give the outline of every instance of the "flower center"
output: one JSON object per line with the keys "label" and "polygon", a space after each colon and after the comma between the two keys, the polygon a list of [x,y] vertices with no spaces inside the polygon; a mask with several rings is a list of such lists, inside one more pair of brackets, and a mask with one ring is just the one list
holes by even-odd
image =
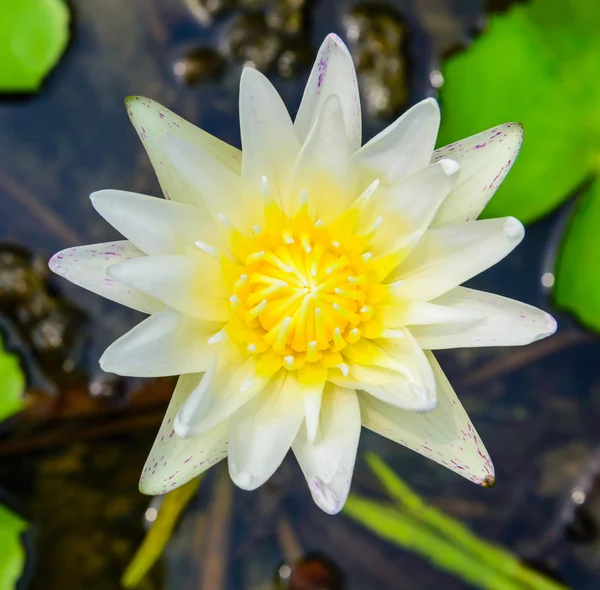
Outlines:
{"label": "flower center", "polygon": [[312,219],[304,209],[290,220],[278,209],[275,213],[266,214],[267,221],[265,229],[252,238],[237,238],[238,250],[243,250],[244,269],[234,276],[230,302],[235,315],[228,330],[232,339],[243,345],[253,354],[260,354],[270,351],[281,357],[281,364],[291,370],[301,368],[307,362],[311,363],[320,361],[327,366],[343,365],[341,351],[349,344],[357,342],[374,314],[373,303],[380,297],[381,287],[373,278],[370,266],[371,254],[364,251],[368,240],[366,236],[355,235],[352,215],[343,216],[327,227],[320,221]]}

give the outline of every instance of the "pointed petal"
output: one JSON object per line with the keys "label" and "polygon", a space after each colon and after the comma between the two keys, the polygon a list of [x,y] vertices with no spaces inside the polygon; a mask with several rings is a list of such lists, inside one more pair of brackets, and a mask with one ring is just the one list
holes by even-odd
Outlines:
{"label": "pointed petal", "polygon": [[411,331],[421,346],[425,349],[431,350],[453,348],[493,346],[512,346],[528,344],[546,337],[554,333],[556,329],[556,321],[547,313],[530,305],[492,294],[461,287],[457,287],[433,301],[447,309],[473,314],[479,321],[443,323],[410,327]]}
{"label": "pointed petal", "polygon": [[137,289],[161,301],[184,314],[209,321],[227,321],[230,316],[230,303],[223,297],[226,292],[218,263],[208,256],[191,257],[182,255],[172,255],[168,256],[150,256],[128,261],[112,266],[108,271],[109,276],[121,282]]}
{"label": "pointed petal", "polygon": [[427,231],[423,237],[410,254],[393,272],[388,278],[392,294],[405,299],[429,301],[470,279],[500,261],[520,243],[524,235],[524,229],[521,223],[513,217],[472,222],[453,226],[446,226]]}
{"label": "pointed petal", "polygon": [[203,203],[198,187],[188,181],[170,162],[166,155],[162,141],[167,134],[180,138],[205,153],[207,157],[239,174],[241,167],[241,152],[198,128],[149,98],[133,96],[125,101],[128,114],[149,156],[163,191],[165,198],[203,208]]}
{"label": "pointed petal", "polygon": [[361,428],[360,412],[356,394],[353,390],[343,389],[328,383],[324,392],[319,429],[315,440],[311,443],[306,436],[306,429],[301,427],[293,444],[293,450],[306,479],[314,501],[323,510],[329,514],[336,514],[341,510],[346,500],[350,488]]}
{"label": "pointed petal", "polygon": [[326,38],[320,48],[306,86],[294,125],[301,144],[305,141],[309,134],[322,104],[332,95],[337,95],[341,102],[348,146],[350,153],[354,152],[361,146],[361,120],[360,101],[356,74],[352,58],[347,48],[338,36],[330,33]]}
{"label": "pointed petal", "polygon": [[381,435],[405,446],[443,465],[476,483],[486,486],[492,485],[494,480],[494,468],[485,448],[455,393],[436,360],[431,353],[426,353],[436,376],[439,403],[437,408],[431,412],[420,414],[402,410],[384,403],[366,394],[359,394],[362,423],[367,428]]}
{"label": "pointed petal", "polygon": [[145,195],[116,190],[103,190],[93,193],[90,197],[94,207],[107,221],[136,246],[148,255],[181,254],[195,249],[195,241],[201,241],[219,246],[222,240],[212,219],[196,207]]}
{"label": "pointed petal", "polygon": [[[440,121],[440,113],[438,104],[434,99],[429,98],[420,102],[407,111],[393,123],[372,139],[352,156],[352,165],[356,167],[359,175],[369,178],[365,186],[375,178],[379,178],[382,184],[391,186],[426,166],[430,163],[438,132]],[[445,157],[454,159],[451,154]]]}
{"label": "pointed petal", "polygon": [[289,372],[283,371],[259,393],[234,413],[230,419],[228,459],[230,476],[237,486],[246,490],[254,490],[267,481],[283,461],[299,429],[303,419],[303,402],[298,382]]}
{"label": "pointed petal", "polygon": [[439,226],[475,220],[492,197],[510,170],[519,152],[523,138],[523,126],[518,123],[507,123],[446,146],[435,151],[432,163],[446,157],[455,160],[462,166],[459,180],[448,198],[440,208],[433,224]]}
{"label": "pointed petal", "polygon": [[203,202],[204,208],[214,219],[218,221],[218,216],[223,215],[240,231],[248,230],[255,224],[261,222],[263,201],[258,187],[250,187],[244,182],[239,174],[224,164],[214,159],[211,155],[179,137],[171,135],[165,135],[161,144],[171,165],[191,185],[195,187]]}
{"label": "pointed petal", "polygon": [[378,229],[373,242],[373,250],[378,254],[383,255],[400,251],[407,254],[428,228],[438,209],[456,183],[460,166],[452,160],[442,160],[436,164],[422,168],[404,180],[389,188],[381,191],[374,205],[374,217],[381,216],[382,223]]}
{"label": "pointed petal", "polygon": [[340,100],[337,95],[332,95],[324,101],[311,131],[299,154],[294,171],[290,198],[292,214],[296,213],[300,205],[301,194],[303,189],[307,191],[309,211],[318,218],[328,223],[344,212],[350,204],[350,195],[348,189],[348,151]]}
{"label": "pointed petal", "polygon": [[163,308],[164,304],[156,299],[109,277],[106,271],[114,264],[131,259],[137,259],[145,255],[129,241],[117,241],[71,248],[59,252],[52,257],[49,262],[49,267],[53,272],[79,286],[89,290],[113,301],[145,313],[153,313]]}
{"label": "pointed petal", "polygon": [[278,202],[283,206],[285,210],[289,210],[288,198],[291,178],[295,162],[300,150],[300,144],[288,112],[278,93],[266,77],[256,69],[248,67],[242,72],[239,103],[242,150],[242,175],[244,179],[259,188],[262,176],[266,176]]}
{"label": "pointed petal", "polygon": [[422,350],[408,330],[399,328],[396,338],[369,340],[364,338],[344,349],[343,354],[349,368],[348,376],[333,373],[330,377],[331,381],[345,387],[364,390],[388,403],[404,409],[415,411],[431,411],[437,404],[435,379],[429,363]]}
{"label": "pointed petal", "polygon": [[242,357],[231,343],[225,343],[224,347],[219,347],[215,368],[213,372],[205,374],[205,380],[192,393],[178,414],[175,423],[175,430],[180,437],[187,438],[205,433],[230,416],[239,408],[254,396],[261,392],[268,384],[275,372],[268,374],[264,372],[259,373],[256,359],[252,356]]}
{"label": "pointed petal", "polygon": [[150,495],[161,495],[189,481],[226,457],[227,453],[227,433],[228,423],[224,422],[202,436],[184,440],[175,435],[173,428],[174,419],[181,406],[199,382],[200,374],[189,374],[180,377],[159,431],[143,470],[140,482],[140,492]]}
{"label": "pointed petal", "polygon": [[200,372],[206,370],[215,351],[207,342],[220,328],[220,325],[185,316],[171,309],[166,308],[146,319],[109,346],[100,359],[100,365],[104,371],[125,376],[148,377],[158,377]]}

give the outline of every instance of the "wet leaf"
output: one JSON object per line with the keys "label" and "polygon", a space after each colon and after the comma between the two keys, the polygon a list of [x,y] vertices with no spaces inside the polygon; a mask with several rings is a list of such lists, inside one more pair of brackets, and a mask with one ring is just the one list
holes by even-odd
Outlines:
{"label": "wet leaf", "polygon": [[20,366],[18,357],[5,351],[0,340],[0,423],[23,409],[25,405],[23,399],[23,394],[25,387],[25,376]]}
{"label": "wet leaf", "polygon": [[37,90],[46,75],[55,65],[65,49],[69,35],[69,12],[63,0],[0,0],[0,92],[28,92]]}
{"label": "wet leaf", "polygon": [[3,590],[11,590],[16,587],[16,584],[23,570],[25,562],[25,552],[20,538],[22,533],[26,530],[27,526],[25,521],[4,506],[0,505],[0,587]]}
{"label": "wet leaf", "polygon": [[507,13],[491,17],[487,30],[465,51],[448,60],[443,67],[445,82],[440,95],[443,113],[439,144],[443,145],[505,122],[516,121],[524,124],[525,139],[521,153],[511,172],[484,212],[484,217],[497,217],[513,215],[525,222],[531,222],[549,212],[565,199],[585,178],[598,169],[600,149],[600,37],[597,33],[597,24],[600,19],[600,4],[596,2],[573,2],[569,0],[533,0],[517,4]]}
{"label": "wet leaf", "polygon": [[558,305],[571,312],[588,327],[600,332],[600,234],[599,230],[600,218],[600,180],[596,180],[581,200],[565,233],[559,254],[555,274],[555,298]]}

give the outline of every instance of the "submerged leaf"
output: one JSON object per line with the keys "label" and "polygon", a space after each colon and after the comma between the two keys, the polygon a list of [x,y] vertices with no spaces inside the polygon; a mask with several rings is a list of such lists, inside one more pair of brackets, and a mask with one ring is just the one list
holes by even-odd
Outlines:
{"label": "submerged leaf", "polygon": [[15,588],[23,570],[25,562],[25,553],[20,536],[26,530],[27,526],[26,522],[17,515],[5,507],[0,504],[0,588],[3,590],[11,590]]}
{"label": "submerged leaf", "polygon": [[63,0],[0,0],[0,92],[27,92],[37,90],[47,73],[54,67],[67,45],[69,34],[69,12]]}
{"label": "submerged leaf", "polygon": [[573,215],[572,221],[564,236],[556,267],[555,299],[559,306],[573,313],[584,325],[600,332],[600,233],[598,229],[600,218],[600,181],[596,181],[582,198],[582,202]]}
{"label": "submerged leaf", "polygon": [[20,366],[18,357],[5,351],[0,340],[0,423],[22,410],[25,406],[23,399],[23,394],[25,386],[25,376]]}
{"label": "submerged leaf", "polygon": [[442,120],[439,143],[443,145],[508,121],[518,121],[524,124],[525,139],[521,153],[513,169],[484,212],[484,217],[517,216],[522,222],[531,222],[549,212],[561,202],[590,174],[596,170],[600,144],[600,40],[596,26],[600,18],[600,5],[596,2],[572,2],[568,0],[533,0],[527,3],[515,5],[508,13],[491,17],[487,30],[465,51],[448,60],[444,67],[445,83],[441,90]]}
{"label": "submerged leaf", "polygon": [[483,590],[499,588],[506,590],[567,590],[561,585],[556,583],[524,565],[518,557],[478,536],[462,523],[432,506],[419,496],[376,454],[368,453],[367,462],[384,490],[396,505],[373,500],[355,495],[349,497],[343,511],[360,524],[382,538],[409,551],[429,559],[433,564]]}

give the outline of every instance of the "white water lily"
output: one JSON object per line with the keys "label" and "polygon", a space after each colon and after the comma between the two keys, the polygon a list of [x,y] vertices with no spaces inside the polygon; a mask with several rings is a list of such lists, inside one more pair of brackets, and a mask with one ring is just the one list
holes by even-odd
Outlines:
{"label": "white water lily", "polygon": [[154,166],[166,199],[107,189],[91,195],[94,208],[128,239],[66,250],[51,258],[51,270],[79,285],[151,316],[110,346],[99,361],[104,370],[122,375],[149,377],[181,375],[140,482],[143,493],[160,494],[176,488],[227,456],[231,478],[240,487],[251,491],[267,481],[292,447],[317,505],[330,514],[340,511],[348,494],[362,426],[402,444],[483,486],[493,483],[493,466],[481,441],[431,351],[457,347],[523,345],[554,333],[555,321],[545,312],[518,302],[459,286],[505,257],[524,237],[523,225],[514,218],[475,221],[511,167],[522,143],[522,126],[509,123],[434,151],[440,116],[436,100],[423,100],[361,148],[361,106],[352,59],[339,37],[330,34],[321,47],[294,123],[270,82],[254,68],[243,70],[240,93],[241,152],[200,130],[147,98],[128,98],[126,107]]}

